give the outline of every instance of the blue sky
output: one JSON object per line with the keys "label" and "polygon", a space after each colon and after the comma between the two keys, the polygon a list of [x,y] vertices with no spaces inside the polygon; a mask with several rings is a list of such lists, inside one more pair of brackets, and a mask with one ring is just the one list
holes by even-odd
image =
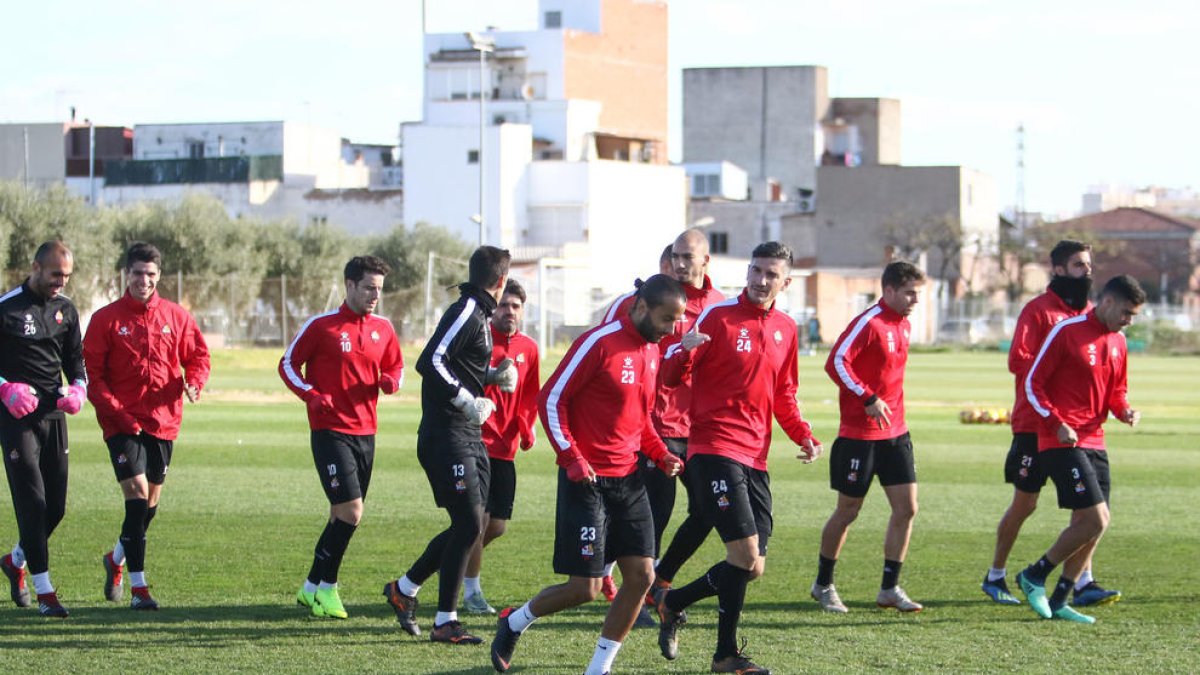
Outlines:
{"label": "blue sky", "polygon": [[[825,65],[832,96],[886,96],[902,100],[904,164],[960,164],[983,170],[996,178],[1001,204],[1011,204],[1015,192],[1016,126],[1026,125],[1026,206],[1031,210],[1059,212],[1077,209],[1082,191],[1094,182],[1200,188],[1200,90],[1198,86],[1200,5],[1179,0],[1105,1],[847,0],[820,2],[789,0],[672,0],[670,4],[670,92],[673,157],[679,157],[679,69],[686,67],[746,65]],[[351,0],[339,3],[310,0],[206,0],[202,2],[42,0],[7,8],[5,39],[0,42],[0,122],[64,119],[70,106],[101,124],[286,119],[326,125],[359,142],[395,142],[399,122],[420,118],[422,53],[420,0]],[[457,32],[489,26],[515,30],[535,28],[537,0],[428,0],[427,19],[430,32]]]}

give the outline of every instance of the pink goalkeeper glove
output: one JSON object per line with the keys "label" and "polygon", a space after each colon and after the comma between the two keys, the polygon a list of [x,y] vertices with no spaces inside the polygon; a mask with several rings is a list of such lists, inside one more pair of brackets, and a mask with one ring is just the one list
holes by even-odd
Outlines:
{"label": "pink goalkeeper glove", "polygon": [[36,410],[38,406],[38,400],[32,387],[24,383],[6,382],[0,385],[0,400],[14,418],[19,419]]}
{"label": "pink goalkeeper glove", "polygon": [[71,384],[67,389],[66,394],[58,399],[56,403],[57,409],[65,412],[70,415],[75,415],[80,411],[86,399],[86,390],[84,386],[80,384]]}

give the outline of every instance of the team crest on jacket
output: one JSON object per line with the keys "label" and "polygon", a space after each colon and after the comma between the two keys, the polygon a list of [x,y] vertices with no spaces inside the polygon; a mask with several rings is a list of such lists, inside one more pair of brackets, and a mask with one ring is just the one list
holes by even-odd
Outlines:
{"label": "team crest on jacket", "polygon": [[131,332],[128,326],[119,326],[117,331],[118,335],[124,337],[128,337],[131,333]]}
{"label": "team crest on jacket", "polygon": [[783,340],[782,332],[777,329],[774,334],[774,339],[777,344],[781,344]]}
{"label": "team crest on jacket", "polygon": [[171,333],[170,326],[165,324],[164,324],[161,331],[164,334],[169,334]]}
{"label": "team crest on jacket", "polygon": [[521,354],[518,354],[515,360],[516,363],[525,363],[526,361],[525,354],[523,353],[519,353]]}
{"label": "team crest on jacket", "polygon": [[57,324],[61,324],[64,320],[64,316],[61,310],[57,310],[54,316]]}
{"label": "team crest on jacket", "polygon": [[372,331],[370,334],[370,337],[373,342],[378,342],[380,338],[380,334],[376,331]]}

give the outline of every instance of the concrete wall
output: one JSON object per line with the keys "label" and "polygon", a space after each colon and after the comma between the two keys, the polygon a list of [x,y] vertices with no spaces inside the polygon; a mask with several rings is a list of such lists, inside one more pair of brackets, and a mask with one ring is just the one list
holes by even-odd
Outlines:
{"label": "concrete wall", "polygon": [[205,143],[204,157],[284,155],[284,121],[257,122],[158,124],[140,124],[135,126],[133,139],[134,151],[133,159],[137,160],[189,158],[191,144],[197,142]]}
{"label": "concrete wall", "polygon": [[538,23],[540,27],[545,28],[545,14],[549,11],[556,11],[561,12],[561,29],[569,29],[596,33],[600,33],[602,29],[602,7],[605,3],[604,0],[538,0]]}
{"label": "concrete wall", "polygon": [[715,232],[725,233],[728,239],[728,256],[748,257],[752,249],[760,243],[781,238],[781,221],[783,217],[796,212],[796,203],[778,202],[714,201],[692,200],[689,206],[688,222],[694,223],[705,218],[713,217],[713,222],[701,228],[711,238]]}
{"label": "concrete wall", "polygon": [[27,181],[30,186],[43,187],[62,183],[66,175],[66,160],[64,140],[68,125],[61,123],[38,123],[16,124],[0,124],[0,180]]}
{"label": "concrete wall", "polygon": [[850,124],[856,125],[859,131],[862,148],[861,161],[862,165],[897,165],[901,163],[901,134],[900,101],[896,99],[876,98],[833,98],[831,104],[830,117],[841,118]]}

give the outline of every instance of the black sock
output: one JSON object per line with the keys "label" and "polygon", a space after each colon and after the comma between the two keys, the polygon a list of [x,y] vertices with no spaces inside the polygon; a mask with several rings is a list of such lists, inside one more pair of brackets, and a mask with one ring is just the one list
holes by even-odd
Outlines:
{"label": "black sock", "polygon": [[833,583],[834,575],[834,569],[838,559],[828,558],[819,554],[819,562],[818,573],[816,583],[821,586],[827,586]]}
{"label": "black sock", "polygon": [[1047,578],[1056,566],[1056,565],[1050,562],[1046,556],[1042,556],[1039,560],[1032,564],[1024,570],[1025,576],[1031,580],[1040,584],[1044,585]]}
{"label": "black sock", "polygon": [[881,590],[888,590],[893,588],[898,584],[898,580],[903,562],[885,559],[885,560],[881,585]]}
{"label": "black sock", "polygon": [[749,571],[723,562],[725,567],[721,574],[718,595],[718,638],[714,661],[737,654],[736,633],[750,575]]}
{"label": "black sock", "polygon": [[325,539],[325,547],[329,555],[322,576],[322,581],[331,584],[336,584],[341,563],[355,530],[357,526],[335,518],[328,529]]}
{"label": "black sock", "polygon": [[315,546],[313,561],[307,577],[307,581],[314,585],[319,584],[324,575],[327,562],[330,556],[327,547],[327,542],[330,536],[330,532],[332,528],[332,522],[327,522],[325,527]]}
{"label": "black sock", "polygon": [[132,499],[125,502],[125,516],[120,537],[121,544],[125,548],[127,569],[131,572],[143,572],[145,559],[145,532],[144,528],[145,516],[147,508],[147,499]]}
{"label": "black sock", "polygon": [[156,503],[156,505],[148,507],[144,523],[144,530],[147,532],[151,522],[154,518],[156,514],[158,508]]}
{"label": "black sock", "polygon": [[1059,609],[1067,603],[1067,598],[1074,586],[1075,581],[1064,575],[1062,575],[1056,585],[1049,600],[1049,604],[1052,611]]}
{"label": "black sock", "polygon": [[661,579],[672,580],[686,562],[691,558],[704,542],[712,528],[704,519],[690,514],[675,532],[671,541],[656,568],[656,576]]}
{"label": "black sock", "polygon": [[727,563],[722,562],[713,566],[703,575],[686,585],[669,591],[666,597],[666,605],[673,610],[680,611],[703,599],[717,595],[720,587],[720,581]]}

